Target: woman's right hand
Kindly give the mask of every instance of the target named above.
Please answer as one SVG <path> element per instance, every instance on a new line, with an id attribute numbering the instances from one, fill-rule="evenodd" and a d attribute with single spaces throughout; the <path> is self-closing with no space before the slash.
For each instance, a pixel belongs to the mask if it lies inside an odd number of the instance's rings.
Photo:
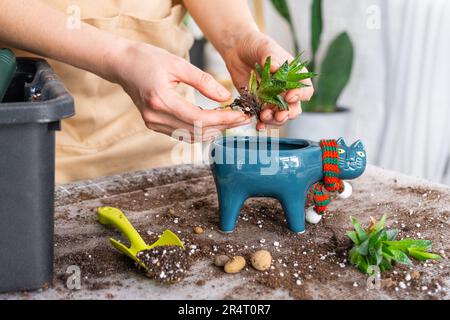
<path id="1" fill-rule="evenodd" d="M 179 83 L 185 83 L 195 88 L 208 98 L 220 102 L 224 102 L 230 99 L 231 94 L 210 75 L 202 71 L 183 59 L 155 46 L 127 41 L 113 51 L 111 50 L 104 56 L 103 67 L 106 71 L 106 78 L 121 85 L 130 96 L 140 111 L 146 125 L 149 129 L 171 136 L 176 129 L 184 129 L 190 132 L 191 140 L 210 140 L 226 129 L 251 123 L 250 117 L 241 112 L 226 110 L 204 110 L 190 103 L 177 93 L 176 88 Z M 199 136 L 198 126 L 201 126 L 201 136 Z"/>

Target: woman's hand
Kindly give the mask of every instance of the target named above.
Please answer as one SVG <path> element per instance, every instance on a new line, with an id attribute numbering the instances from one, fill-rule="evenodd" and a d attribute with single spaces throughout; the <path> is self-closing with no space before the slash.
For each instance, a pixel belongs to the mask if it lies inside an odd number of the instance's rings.
<path id="1" fill-rule="evenodd" d="M 194 130 L 194 126 L 202 128 L 202 137 L 196 137 L 196 139 L 208 140 L 212 139 L 226 129 L 250 123 L 250 117 L 238 111 L 212 110 L 203 110 L 187 101 L 177 93 L 176 88 L 179 83 L 185 83 L 197 89 L 205 96 L 219 102 L 227 101 L 231 94 L 210 75 L 200 70 L 183 59 L 164 50 L 147 44 L 137 43 L 126 43 L 126 45 L 107 54 L 104 60 L 106 70 L 115 70 L 111 80 L 121 85 L 130 96 L 138 107 L 146 124 L 149 129 L 171 136 L 176 129 L 184 129 L 189 131 L 192 139 L 197 135 L 199 130 Z"/>
<path id="2" fill-rule="evenodd" d="M 237 88 L 242 88 L 247 86 L 251 70 L 254 70 L 256 62 L 263 66 L 267 57 L 271 55 L 272 61 L 271 71 L 274 72 L 287 60 L 292 61 L 293 57 L 273 40 L 266 35 L 256 30 L 252 30 L 241 37 L 230 37 L 233 41 L 229 45 L 228 50 L 224 51 L 223 56 L 234 83 Z M 291 90 L 286 93 L 285 98 L 289 105 L 289 111 L 279 111 L 275 106 L 269 106 L 261 113 L 257 129 L 262 130 L 266 129 L 266 124 L 280 126 L 284 124 L 289 120 L 296 118 L 301 112 L 301 101 L 308 101 L 312 96 L 314 91 L 311 80 L 307 79 L 302 82 L 310 86 L 299 89 Z M 305 68 L 304 72 L 308 71 Z"/>

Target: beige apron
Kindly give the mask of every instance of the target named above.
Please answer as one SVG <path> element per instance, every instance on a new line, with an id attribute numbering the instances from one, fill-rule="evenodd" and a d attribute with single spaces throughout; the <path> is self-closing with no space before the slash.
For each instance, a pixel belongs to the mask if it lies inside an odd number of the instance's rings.
<path id="1" fill-rule="evenodd" d="M 65 183 L 71 181 L 91 178 L 147 168 L 172 165 L 171 152 L 177 142 L 172 138 L 153 132 L 146 128 L 140 114 L 129 97 L 120 86 L 108 82 L 91 73 L 54 61 L 49 61 L 75 99 L 76 107 L 76 116 L 62 122 L 62 131 L 57 133 L 56 148 L 56 183 Z M 180 25 L 186 11 L 181 5 L 170 0 L 40 0 L 63 12 L 68 12 L 68 8 L 79 7 L 82 21 L 101 29 L 132 40 L 148 43 L 165 49 L 181 57 L 188 58 L 188 52 L 193 42 L 193 37 Z M 191 89 L 180 85 L 179 92 L 187 97 L 192 98 Z"/>

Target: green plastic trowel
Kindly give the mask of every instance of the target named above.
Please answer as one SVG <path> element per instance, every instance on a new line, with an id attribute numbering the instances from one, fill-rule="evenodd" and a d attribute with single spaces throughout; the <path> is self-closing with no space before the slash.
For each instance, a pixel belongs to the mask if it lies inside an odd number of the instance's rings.
<path id="1" fill-rule="evenodd" d="M 159 246 L 178 246 L 185 249 L 182 242 L 174 233 L 167 229 L 156 242 L 150 245 L 146 244 L 140 235 L 132 225 L 122 211 L 116 208 L 110 207 L 99 207 L 98 212 L 99 222 L 104 225 L 111 225 L 115 227 L 123 233 L 123 235 L 127 237 L 130 243 L 130 248 L 129 248 L 120 242 L 110 237 L 110 241 L 114 248 L 126 255 L 138 263 L 147 270 L 147 266 L 139 259 L 136 256 L 140 251 L 154 249 L 152 248 Z"/>

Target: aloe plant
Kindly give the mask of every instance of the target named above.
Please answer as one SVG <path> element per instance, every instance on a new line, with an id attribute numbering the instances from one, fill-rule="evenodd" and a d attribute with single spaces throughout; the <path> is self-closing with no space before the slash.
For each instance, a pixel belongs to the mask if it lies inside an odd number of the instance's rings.
<path id="1" fill-rule="evenodd" d="M 300 81 L 316 76 L 313 72 L 301 72 L 308 63 L 301 60 L 301 56 L 299 53 L 292 62 L 285 61 L 276 72 L 272 74 L 270 70 L 271 66 L 271 56 L 267 58 L 263 67 L 258 64 L 255 65 L 255 70 L 251 72 L 249 82 L 247 87 L 240 90 L 240 94 L 231 105 L 232 108 L 241 110 L 252 115 L 258 116 L 264 106 L 268 104 L 274 105 L 280 110 L 289 110 L 289 106 L 283 98 L 282 94 L 289 90 L 308 86 Z"/>
<path id="2" fill-rule="evenodd" d="M 373 218 L 369 227 L 365 230 L 355 218 L 350 218 L 355 230 L 347 232 L 347 236 L 353 241 L 354 247 L 350 250 L 349 257 L 350 262 L 358 268 L 362 272 L 371 276 L 375 271 L 373 267 L 377 266 L 381 272 L 392 269 L 395 263 L 407 265 L 412 265 L 411 257 L 421 261 L 442 258 L 437 254 L 429 252 L 432 246 L 432 241 L 428 240 L 418 240 L 407 238 L 400 240 L 395 240 L 399 231 L 395 229 L 385 229 L 385 224 L 387 216 L 385 213 L 379 222 Z"/>
<path id="3" fill-rule="evenodd" d="M 350 78 L 352 70 L 354 50 L 351 40 L 347 32 L 341 32 L 331 43 L 328 48 L 324 58 L 320 65 L 320 75 L 314 83 L 315 87 L 315 94 L 311 101 L 307 102 L 302 105 L 304 111 L 309 112 L 335 112 L 337 108 L 337 102 L 348 82 Z M 323 29 L 322 6 L 322 0 L 313 0 L 311 7 L 311 49 L 312 57 L 307 69 L 312 72 L 317 72 L 318 68 L 317 53 L 321 45 L 321 38 Z M 298 53 L 300 47 L 291 15 L 288 4 L 286 0 L 271 0 L 274 7 L 289 25 L 292 31 L 293 41 Z"/>

